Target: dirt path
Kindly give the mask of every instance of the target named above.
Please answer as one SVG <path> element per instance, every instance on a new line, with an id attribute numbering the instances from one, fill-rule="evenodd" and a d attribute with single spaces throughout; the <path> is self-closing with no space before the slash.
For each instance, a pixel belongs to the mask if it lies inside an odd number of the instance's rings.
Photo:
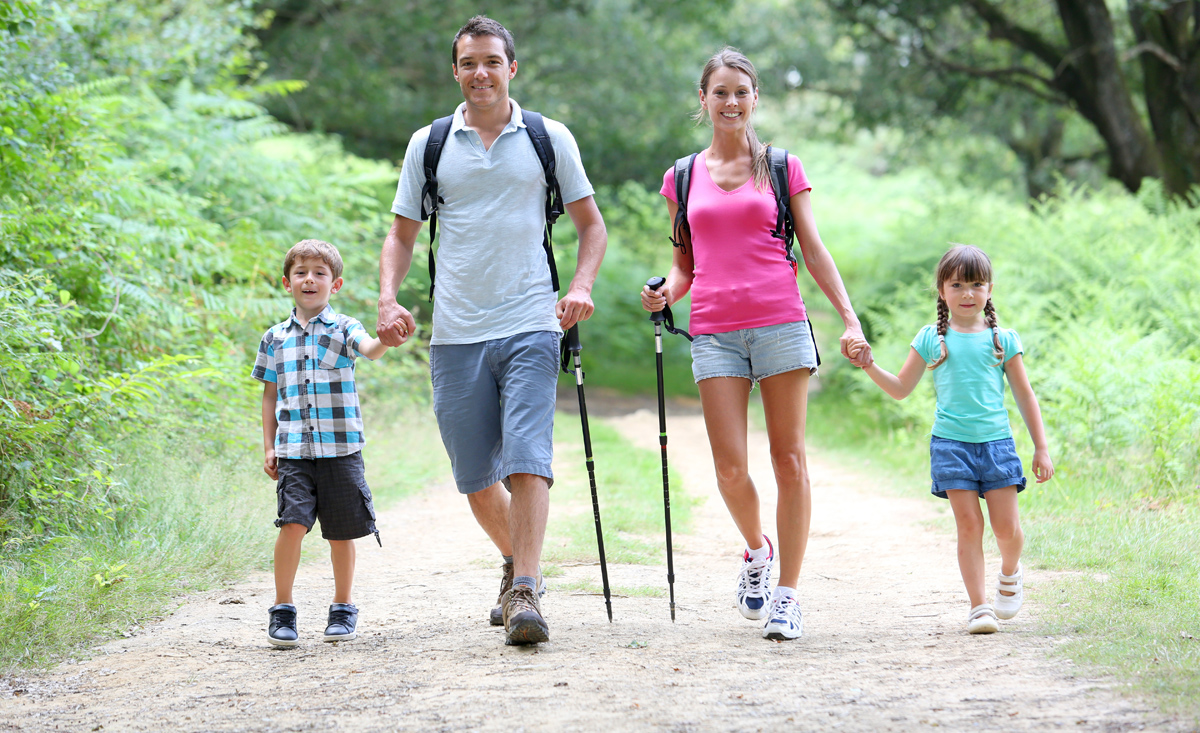
<path id="1" fill-rule="evenodd" d="M 923 527 L 936 513 L 927 502 L 877 496 L 865 476 L 813 454 L 814 529 L 799 591 L 807 627 L 802 640 L 782 644 L 761 639 L 760 624 L 741 619 L 731 600 L 740 542 L 717 494 L 701 416 L 694 414 L 670 417 L 671 457 L 690 493 L 704 497 L 689 535 L 676 537 L 678 622 L 671 624 L 666 598 L 615 598 L 611 626 L 599 596 L 550 591 L 543 601 L 553 641 L 535 649 L 503 646 L 502 632 L 485 621 L 499 582 L 494 551 L 452 488 L 440 485 L 382 515 L 386 548 L 361 543 L 356 601 L 362 609 L 360 640 L 335 646 L 318 641 L 332 580 L 326 562 L 303 567 L 296 586 L 303 644 L 282 652 L 264 644 L 265 610 L 272 598 L 270 577 L 262 574 L 226 590 L 191 598 L 175 614 L 136 637 L 106 643 L 89 662 L 60 666 L 46 676 L 20 681 L 20 695 L 0 687 L 0 730 L 206 731 L 567 730 L 909 730 L 930 725 L 956 730 L 1182 730 L 1188 727 L 1115 692 L 1112 681 L 1078 677 L 1069 663 L 1048 655 L 1056 642 L 1031 631 L 1046 597 L 1040 573 L 1028 572 L 1029 600 L 1021 615 L 988 638 L 963 633 L 966 602 L 955 564 L 953 540 Z M 609 420 L 635 442 L 657 451 L 657 416 L 644 410 Z M 764 516 L 774 516 L 765 436 L 752 435 L 751 470 L 764 496 Z M 664 567 L 611 566 L 614 585 L 666 584 Z M 569 567 L 562 581 L 600 577 L 597 566 Z M 436 547 L 429 546 L 433 527 L 441 528 Z"/>

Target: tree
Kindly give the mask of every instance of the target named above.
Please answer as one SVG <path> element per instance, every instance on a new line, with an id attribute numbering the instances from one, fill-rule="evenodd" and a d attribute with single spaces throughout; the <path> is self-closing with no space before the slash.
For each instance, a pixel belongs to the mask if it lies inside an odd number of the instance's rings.
<path id="1" fill-rule="evenodd" d="M 955 107 L 976 92 L 999 87 L 1020 92 L 1021 107 L 1051 107 L 1077 114 L 1086 120 L 1102 142 L 1110 176 L 1135 192 L 1145 177 L 1162 178 L 1171 193 L 1186 194 L 1190 186 L 1200 183 L 1200 24 L 1200 3 L 1193 1 L 1129 0 L 1126 24 L 1113 17 L 1105 0 L 1019 0 L 1003 4 L 989 0 L 916 0 L 900 3 L 883 0 L 832 0 L 836 10 L 852 24 L 860 44 L 874 56 L 873 74 L 881 65 L 907 80 L 899 93 L 930 101 L 937 113 Z M 1053 123 L 1042 128 L 1052 137 L 1062 117 L 1052 116 Z M 999 116 L 1011 123 L 1015 107 Z M 1144 102 L 1149 112 L 1149 128 L 1140 105 Z M 905 104 L 891 106 L 892 120 Z"/>

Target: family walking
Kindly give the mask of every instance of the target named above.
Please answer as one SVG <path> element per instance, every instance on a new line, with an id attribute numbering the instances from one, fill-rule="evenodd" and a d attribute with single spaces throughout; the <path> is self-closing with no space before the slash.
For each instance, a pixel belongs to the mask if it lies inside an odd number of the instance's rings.
<path id="1" fill-rule="evenodd" d="M 423 221 L 430 219 L 430 271 L 434 313 L 429 355 L 434 411 L 458 489 L 502 558 L 500 594 L 488 622 L 504 626 L 506 644 L 538 644 L 551 638 L 540 600 L 546 588 L 539 562 L 550 504 L 553 417 L 562 332 L 593 315 L 592 291 L 607 245 L 605 226 L 574 139 L 563 124 L 521 107 L 508 94 L 518 65 L 512 36 L 501 24 L 479 15 L 466 23 L 453 39 L 451 69 L 465 99 L 452 114 L 412 134 L 381 253 L 377 338 L 329 304 L 343 286 L 341 258 L 333 244 L 302 240 L 285 255 L 281 283 L 296 303 L 289 317 L 264 335 L 252 375 L 263 383 L 264 471 L 277 482 L 279 532 L 274 555 L 276 599 L 269 611 L 268 642 L 293 647 L 300 638 L 292 590 L 303 539 L 318 518 L 330 549 L 335 588 L 323 640 L 355 639 L 358 610 L 352 599 L 356 538 L 379 534 L 361 457 L 364 436 L 353 374 L 357 357 L 375 359 L 412 337 L 417 323 L 395 296 L 408 273 Z M 673 263 L 662 287 L 640 292 L 644 309 L 657 312 L 691 293 L 692 359 L 720 493 L 744 542 L 733 601 L 769 640 L 795 640 L 804 632 L 799 584 L 811 519 L 810 484 L 805 454 L 807 389 L 821 362 L 796 277 L 801 262 L 844 323 L 840 352 L 897 400 L 909 394 L 926 370 L 932 372 L 938 398 L 931 447 L 932 492 L 950 501 L 958 527 L 958 560 L 971 605 L 967 630 L 987 634 L 1018 612 L 1023 598 L 1017 494 L 1026 486 L 1004 405 L 1006 378 L 1035 445 L 1033 471 L 1039 484 L 1054 475 L 1038 405 L 1025 373 L 1018 334 L 999 327 L 992 301 L 992 264 L 977 247 L 955 246 L 936 270 L 937 323 L 918 332 L 907 360 L 895 377 L 876 365 L 833 258 L 820 239 L 811 204 L 811 184 L 798 157 L 759 142 L 752 123 L 758 100 L 757 74 L 747 57 L 726 47 L 710 59 L 700 75 L 697 118 L 712 127 L 711 144 L 667 169 L 662 184 L 674 245 Z M 760 389 L 778 498 L 774 524 L 764 532 L 757 489 L 747 467 L 748 403 L 755 384 Z M 577 265 L 562 297 L 550 242 L 552 225 L 560 212 L 569 215 L 579 235 Z M 986 602 L 982 498 L 1004 559 L 993 605 Z"/>

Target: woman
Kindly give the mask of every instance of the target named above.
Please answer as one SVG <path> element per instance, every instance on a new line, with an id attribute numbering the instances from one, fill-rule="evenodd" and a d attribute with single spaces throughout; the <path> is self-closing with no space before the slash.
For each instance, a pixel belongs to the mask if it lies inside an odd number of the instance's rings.
<path id="1" fill-rule="evenodd" d="M 760 143 L 750 122 L 758 99 L 756 70 L 747 58 L 733 48 L 724 48 L 707 62 L 700 79 L 698 119 L 707 119 L 713 128 L 712 142 L 693 162 L 686 208 L 688 232 L 677 232 L 673 263 L 665 284 L 657 291 L 642 289 L 643 308 L 655 312 L 692 292 L 691 316 L 693 371 L 699 389 L 720 492 L 746 544 L 737 589 L 738 608 L 747 619 L 766 620 L 762 636 L 780 641 L 798 638 L 802 633 L 802 614 L 795 595 L 809 530 L 811 503 L 804 444 L 806 405 L 809 377 L 817 372 L 817 354 L 796 280 L 796 270 L 775 230 L 778 212 L 769 176 L 767 148 Z M 834 262 L 820 239 L 811 210 L 809 185 L 798 158 L 787 156 L 790 208 L 805 266 L 843 320 L 842 351 L 863 334 Z M 747 470 L 747 406 L 753 383 L 760 385 L 778 494 L 776 521 L 780 575 L 773 594 L 770 587 L 776 552 L 771 540 L 762 533 L 758 495 Z M 673 168 L 666 173 L 662 188 L 672 222 L 678 210 Z M 872 361 L 867 347 L 855 359 L 856 366 Z"/>

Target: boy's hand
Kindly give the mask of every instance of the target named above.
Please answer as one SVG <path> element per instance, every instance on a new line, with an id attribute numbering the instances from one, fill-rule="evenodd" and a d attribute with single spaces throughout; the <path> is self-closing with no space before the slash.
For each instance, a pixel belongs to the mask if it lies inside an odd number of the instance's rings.
<path id="1" fill-rule="evenodd" d="M 1054 474 L 1054 468 L 1047 449 L 1036 449 L 1034 455 L 1032 466 L 1038 484 L 1044 483 L 1052 478 Z"/>
<path id="2" fill-rule="evenodd" d="M 265 473 L 273 480 L 278 480 L 278 469 L 275 449 L 272 447 L 265 450 L 264 467 Z"/>
<path id="3" fill-rule="evenodd" d="M 381 298 L 378 309 L 377 334 L 380 341 L 387 346 L 394 347 L 402 345 L 416 330 L 415 319 L 409 311 L 401 306 L 394 300 L 385 300 Z"/>

